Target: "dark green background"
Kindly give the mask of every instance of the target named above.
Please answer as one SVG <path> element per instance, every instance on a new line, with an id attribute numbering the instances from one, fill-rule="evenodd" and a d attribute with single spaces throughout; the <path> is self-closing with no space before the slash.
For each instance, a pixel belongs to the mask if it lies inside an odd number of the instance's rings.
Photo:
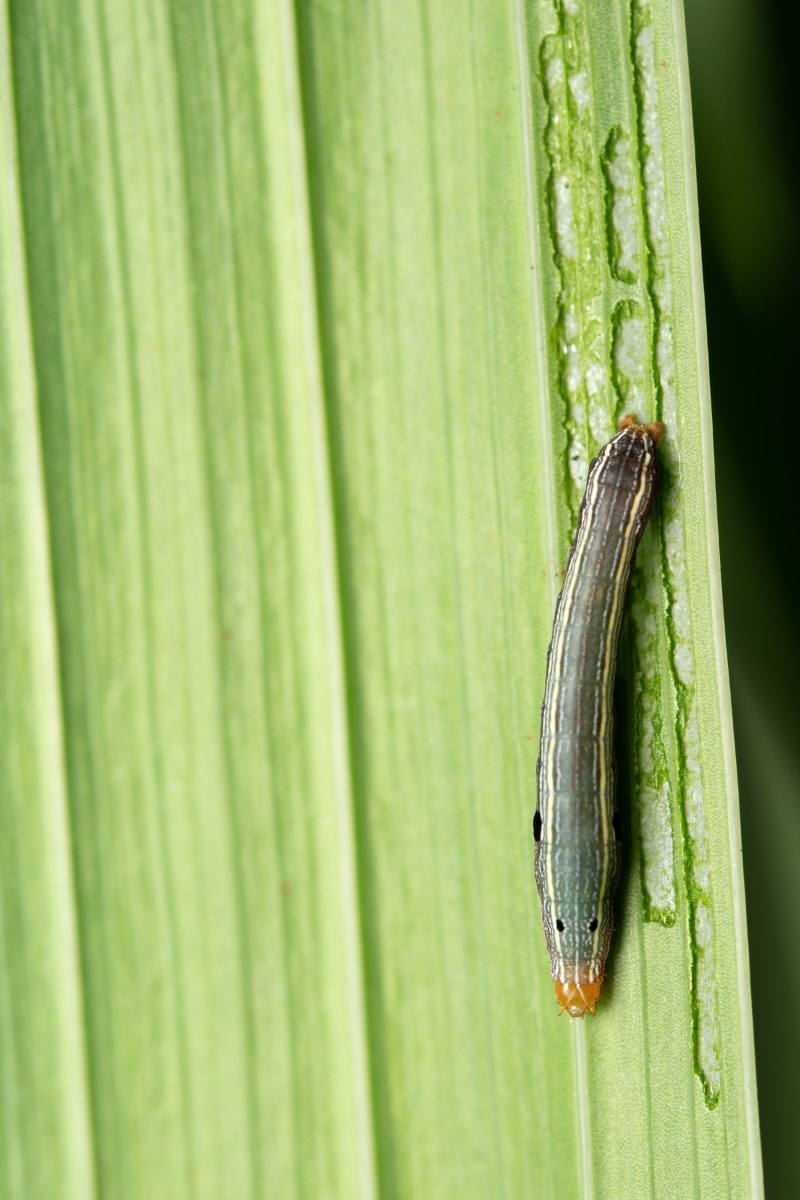
<path id="1" fill-rule="evenodd" d="M 696 144 L 702 245 L 709 342 L 723 587 L 738 763 L 761 1127 L 767 1197 L 781 1195 L 794 1177 L 800 1110 L 800 962 L 800 706 L 798 699 L 800 585 L 798 581 L 798 506 L 800 414 L 798 376 L 800 264 L 798 253 L 797 66 L 800 20 L 797 7 L 755 0 L 685 0 Z"/>

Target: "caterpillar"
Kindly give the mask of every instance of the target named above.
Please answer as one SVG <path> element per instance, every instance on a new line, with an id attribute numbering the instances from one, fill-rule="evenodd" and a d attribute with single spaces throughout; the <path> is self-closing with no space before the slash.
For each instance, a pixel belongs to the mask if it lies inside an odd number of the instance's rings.
<path id="1" fill-rule="evenodd" d="M 650 515 L 658 484 L 657 446 L 664 427 L 658 422 L 641 427 L 628 415 L 620 422 L 619 431 L 599 452 L 590 465 L 576 532 L 556 610 L 548 654 L 537 775 L 538 804 L 533 823 L 536 882 L 541 901 L 544 931 L 559 1008 L 576 1018 L 595 1011 L 612 933 L 614 895 L 620 868 L 621 823 L 615 797 L 616 771 L 613 748 L 613 687 L 625 596 L 638 545 Z"/>

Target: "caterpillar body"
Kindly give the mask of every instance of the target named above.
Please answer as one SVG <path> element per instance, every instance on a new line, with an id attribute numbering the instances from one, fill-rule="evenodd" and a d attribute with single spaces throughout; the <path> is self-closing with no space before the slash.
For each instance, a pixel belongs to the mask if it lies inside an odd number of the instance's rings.
<path id="1" fill-rule="evenodd" d="M 612 932 L 614 891 L 619 877 L 621 828 L 615 797 L 615 765 L 613 747 L 613 693 L 618 643 L 627 588 L 639 542 L 649 517 L 658 484 L 657 445 L 664 429 L 659 422 L 640 427 L 628 416 L 621 420 L 618 433 L 599 452 L 590 466 L 577 528 L 556 610 L 548 656 L 537 775 L 538 804 L 533 823 L 535 843 L 535 877 L 541 901 L 544 930 L 559 1007 L 575 1018 L 595 1011 Z"/>

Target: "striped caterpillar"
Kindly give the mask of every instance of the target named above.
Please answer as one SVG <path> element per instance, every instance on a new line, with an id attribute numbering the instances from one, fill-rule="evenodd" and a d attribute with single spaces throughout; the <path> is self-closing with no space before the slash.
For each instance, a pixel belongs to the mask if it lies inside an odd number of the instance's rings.
<path id="1" fill-rule="evenodd" d="M 658 484 L 657 445 L 664 429 L 660 423 L 639 427 L 629 415 L 621 420 L 618 433 L 600 451 L 590 466 L 577 528 L 556 610 L 548 657 L 537 770 L 538 806 L 533 821 L 536 881 L 542 904 L 544 930 L 559 1007 L 577 1018 L 595 1010 L 612 933 L 613 897 L 619 875 L 621 827 L 615 799 L 615 765 L 613 747 L 613 690 L 624 601 L 640 538 L 648 520 Z"/>

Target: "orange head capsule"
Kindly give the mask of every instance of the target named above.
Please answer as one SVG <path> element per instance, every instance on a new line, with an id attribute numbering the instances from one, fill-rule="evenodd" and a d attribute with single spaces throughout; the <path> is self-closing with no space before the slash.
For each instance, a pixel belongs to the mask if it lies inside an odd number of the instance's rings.
<path id="1" fill-rule="evenodd" d="M 563 982 L 558 979 L 555 983 L 556 997 L 561 1011 L 566 1010 L 571 1017 L 583 1017 L 587 1011 L 594 1014 L 600 990 L 600 979 L 592 982 L 582 982 L 574 980 Z"/>

